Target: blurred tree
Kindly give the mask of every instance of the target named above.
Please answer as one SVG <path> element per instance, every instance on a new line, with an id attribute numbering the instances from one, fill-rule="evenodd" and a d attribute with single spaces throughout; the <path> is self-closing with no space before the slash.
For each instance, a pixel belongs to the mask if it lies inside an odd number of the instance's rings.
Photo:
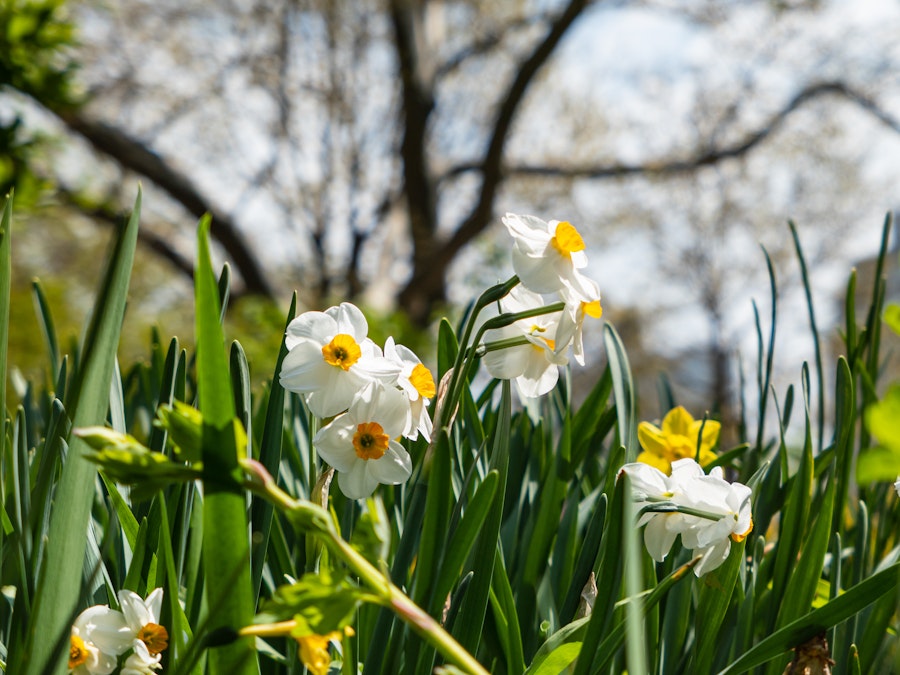
<path id="1" fill-rule="evenodd" d="M 472 0 L 289 0 L 228 2 L 3 0 L 2 102 L 10 131 L 2 151 L 11 176 L 33 175 L 53 184 L 57 201 L 101 223 L 116 222 L 119 210 L 133 200 L 133 177 L 149 182 L 142 241 L 186 275 L 190 274 L 193 222 L 205 211 L 214 215 L 213 233 L 243 283 L 236 292 L 280 297 L 299 286 L 302 306 L 317 307 L 344 297 L 387 309 L 398 308 L 420 325 L 427 323 L 458 281 L 496 281 L 496 268 L 485 264 L 506 253 L 483 235 L 505 209 L 569 218 L 616 251 L 644 245 L 647 250 L 631 272 L 666 275 L 707 312 L 714 349 L 726 354 L 738 333 L 728 311 L 733 301 L 733 242 L 757 241 L 789 215 L 824 232 L 846 231 L 848 217 L 873 222 L 857 205 L 871 201 L 877 213 L 894 175 L 887 170 L 874 182 L 862 159 L 900 127 L 892 110 L 900 89 L 891 37 L 896 15 L 864 23 L 850 2 L 611 2 L 564 0 L 483 3 Z M 54 135 L 56 145 L 37 156 L 29 143 L 37 134 Z M 640 310 L 653 316 L 660 307 L 655 294 L 643 293 Z M 741 268 L 757 277 L 764 267 L 759 256 Z M 629 43 L 614 38 L 623 25 L 634 33 Z M 616 292 L 600 274 L 607 299 Z"/>

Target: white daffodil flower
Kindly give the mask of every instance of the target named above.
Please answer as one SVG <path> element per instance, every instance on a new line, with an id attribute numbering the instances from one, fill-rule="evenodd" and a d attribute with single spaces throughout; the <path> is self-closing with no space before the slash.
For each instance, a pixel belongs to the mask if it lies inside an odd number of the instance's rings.
<path id="1" fill-rule="evenodd" d="M 411 408 L 411 418 L 410 427 L 404 432 L 404 436 L 414 441 L 420 432 L 426 440 L 430 441 L 432 428 L 432 422 L 427 410 L 430 400 L 436 395 L 436 386 L 431 372 L 409 348 L 394 342 L 393 338 L 389 337 L 386 341 L 384 351 L 384 357 L 401 368 L 397 382 L 401 390 L 405 392 L 409 399 Z"/>
<path id="2" fill-rule="evenodd" d="M 655 503 L 671 502 L 675 503 L 681 496 L 682 485 L 656 468 L 642 463 L 625 464 L 620 471 L 627 474 L 630 480 L 636 510 L 639 511 Z M 690 522 L 685 520 L 690 517 L 676 511 L 667 512 L 647 511 L 639 517 L 637 527 L 646 526 L 644 530 L 644 542 L 649 554 L 658 562 L 664 561 L 678 535 Z"/>
<path id="3" fill-rule="evenodd" d="M 514 270 L 524 286 L 537 293 L 565 292 L 586 302 L 597 300 L 594 283 L 578 271 L 587 265 L 584 242 L 579 232 L 571 223 L 552 220 L 548 223 L 534 216 L 507 213 L 502 220 L 515 242 L 512 257 Z"/>
<path id="4" fill-rule="evenodd" d="M 699 577 L 715 569 L 725 561 L 730 553 L 731 541 L 741 541 L 752 531 L 751 490 L 746 485 L 725 481 L 722 467 L 715 467 L 708 476 L 694 459 L 682 459 L 672 463 L 672 475 L 668 476 L 657 468 L 642 462 L 624 465 L 621 471 L 627 474 L 631 480 L 633 497 L 638 509 L 657 503 L 667 502 L 680 510 L 659 512 L 650 511 L 643 514 L 636 526 L 645 526 L 644 539 L 648 552 L 655 561 L 662 562 L 670 550 L 676 537 L 680 534 L 682 546 L 691 549 L 694 556 L 703 556 L 693 571 Z"/>
<path id="5" fill-rule="evenodd" d="M 729 555 L 732 541 L 741 541 L 752 531 L 751 488 L 739 483 L 730 483 L 724 479 L 724 473 L 721 467 L 716 467 L 707 475 L 696 475 L 694 467 L 700 468 L 694 460 L 686 459 L 672 463 L 674 480 L 681 464 L 691 463 L 690 490 L 686 492 L 683 499 L 685 505 L 698 510 L 721 516 L 717 521 L 699 518 L 681 533 L 683 546 L 692 549 L 693 555 L 703 555 L 702 560 L 693 568 L 696 575 L 701 576 L 722 564 Z"/>
<path id="6" fill-rule="evenodd" d="M 134 633 L 130 628 L 123 614 L 104 605 L 97 605 L 85 609 L 76 619 L 71 629 L 68 669 L 76 675 L 108 675 L 114 671 L 117 666 L 117 656 L 131 648 L 134 638 Z"/>
<path id="7" fill-rule="evenodd" d="M 157 588 L 148 595 L 143 601 L 138 594 L 128 590 L 121 590 L 116 594 L 127 622 L 134 635 L 137 642 L 141 642 L 151 655 L 157 655 L 168 647 L 168 632 L 159 622 L 163 596 L 163 588 Z"/>
<path id="8" fill-rule="evenodd" d="M 411 417 L 409 400 L 404 392 L 392 386 L 388 387 L 371 381 L 354 397 L 346 413 L 337 416 L 317 433 L 313 440 L 320 456 L 338 472 L 338 483 L 346 496 L 353 499 L 364 498 L 372 494 L 378 484 L 400 484 L 410 476 L 412 468 L 411 460 L 405 449 L 394 439 L 400 437 L 409 426 Z"/>
<path id="9" fill-rule="evenodd" d="M 161 654 L 152 655 L 144 642 L 137 640 L 134 644 L 134 652 L 128 656 L 119 675 L 156 675 L 154 671 L 161 669 Z"/>
<path id="10" fill-rule="evenodd" d="M 386 383 L 397 380 L 398 367 L 384 358 L 380 348 L 367 336 L 368 327 L 365 317 L 356 306 L 345 302 L 324 312 L 310 311 L 302 314 L 291 321 L 286 331 L 285 342 L 289 352 L 283 361 L 279 379 L 284 389 L 305 395 L 307 405 L 313 414 L 322 418 L 333 416 L 347 409 L 354 395 L 368 382 L 376 380 Z"/>
<path id="11" fill-rule="evenodd" d="M 594 281 L 587 279 L 592 288 L 591 301 L 565 291 L 561 295 L 567 307 L 561 316 L 557 332 L 558 343 L 562 346 L 556 351 L 565 350 L 570 342 L 573 348 L 573 357 L 579 365 L 584 365 L 583 326 L 586 317 L 598 319 L 602 316 L 602 310 L 599 287 Z"/>
<path id="12" fill-rule="evenodd" d="M 520 394 L 526 398 L 535 398 L 546 394 L 556 386 L 559 375 L 557 366 L 566 364 L 568 359 L 563 350 L 559 350 L 556 341 L 561 311 L 519 320 L 508 326 L 485 331 L 484 344 L 489 347 L 490 343 L 511 342 L 515 343 L 498 349 L 488 349 L 481 359 L 490 375 L 499 379 L 515 379 Z M 542 296 L 520 285 L 515 287 L 499 302 L 503 311 L 509 313 L 525 312 L 545 305 Z"/>

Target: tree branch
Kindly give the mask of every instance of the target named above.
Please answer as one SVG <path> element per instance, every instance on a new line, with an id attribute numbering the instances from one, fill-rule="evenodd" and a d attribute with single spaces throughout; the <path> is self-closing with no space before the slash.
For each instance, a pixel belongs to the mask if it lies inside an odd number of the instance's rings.
<path id="1" fill-rule="evenodd" d="M 538 176 L 552 178 L 586 178 L 595 179 L 616 178 L 640 174 L 660 176 L 693 172 L 702 167 L 716 164 L 724 160 L 741 157 L 749 153 L 779 129 L 790 115 L 808 102 L 821 96 L 836 95 L 854 103 L 878 119 L 889 128 L 900 135 L 900 122 L 886 113 L 872 100 L 841 82 L 825 82 L 807 86 L 758 129 L 749 133 L 736 143 L 696 153 L 693 157 L 672 160 L 668 159 L 631 164 L 619 164 L 575 166 L 523 165 L 508 166 L 503 169 L 506 176 Z M 482 164 L 474 162 L 455 166 L 442 176 L 441 181 L 467 173 L 482 170 Z"/>
<path id="2" fill-rule="evenodd" d="M 518 69 L 515 77 L 498 108 L 489 145 L 479 166 L 482 177 L 480 193 L 477 202 L 468 216 L 447 241 L 429 251 L 415 248 L 412 278 L 402 290 L 399 297 L 401 304 L 410 311 L 413 318 L 422 321 L 427 320 L 427 312 L 434 303 L 442 300 L 447 267 L 458 252 L 490 224 L 493 214 L 493 204 L 498 189 L 503 179 L 502 162 L 505 145 L 516 113 L 530 85 L 541 68 L 549 59 L 565 33 L 588 4 L 588 0 L 571 0 L 567 6 L 556 18 L 545 37 Z"/>
<path id="3" fill-rule="evenodd" d="M 431 92 L 424 83 L 420 69 L 415 37 L 415 21 L 413 0 L 392 0 L 390 4 L 390 16 L 394 31 L 394 42 L 398 61 L 401 84 L 402 106 L 401 110 L 403 134 L 400 150 L 403 166 L 403 193 L 406 200 L 414 258 L 431 258 L 436 247 L 437 216 L 433 182 L 427 159 L 426 141 L 428 120 L 434 104 Z"/>
<path id="4" fill-rule="evenodd" d="M 212 217 L 211 234 L 223 247 L 230 257 L 244 282 L 246 293 L 262 295 L 273 299 L 274 293 L 257 260 L 234 221 L 211 205 L 199 192 L 188 177 L 177 171 L 143 144 L 121 130 L 105 123 L 90 119 L 73 110 L 51 110 L 71 129 L 84 138 L 100 153 L 117 161 L 122 167 L 145 176 L 164 190 L 190 213 L 199 219 L 208 212 Z"/>

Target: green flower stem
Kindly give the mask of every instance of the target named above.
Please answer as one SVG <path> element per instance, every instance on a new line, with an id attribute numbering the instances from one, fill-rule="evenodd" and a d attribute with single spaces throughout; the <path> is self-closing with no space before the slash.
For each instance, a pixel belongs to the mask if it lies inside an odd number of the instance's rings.
<path id="1" fill-rule="evenodd" d="M 648 512 L 678 512 L 694 516 L 713 521 L 717 521 L 726 517 L 726 514 L 717 514 L 686 506 L 678 505 L 666 499 L 651 497 L 647 497 L 636 501 L 647 501 L 651 504 L 641 509 L 637 515 L 638 518 Z"/>
<path id="2" fill-rule="evenodd" d="M 478 299 L 474 305 L 466 321 L 462 338 L 458 346 L 458 350 L 448 391 L 448 396 L 442 409 L 441 420 L 436 420 L 439 429 L 449 425 L 459 392 L 460 382 L 465 381 L 461 376 L 464 362 L 468 354 L 469 341 L 478 316 L 484 308 L 506 296 L 520 281 L 515 275 L 502 284 L 497 285 L 485 291 Z"/>
<path id="3" fill-rule="evenodd" d="M 462 384 L 467 381 L 470 373 L 477 359 L 490 350 L 525 344 L 527 340 L 518 337 L 508 340 L 502 340 L 491 343 L 492 347 L 480 344 L 484 334 L 488 330 L 505 327 L 519 320 L 553 313 L 564 310 L 566 305 L 562 302 L 558 302 L 515 313 L 503 313 L 483 323 L 476 334 L 472 347 L 464 348 L 465 342 L 461 343 L 447 399 L 444 404 L 441 425 L 445 427 L 452 417 L 451 412 L 457 405 Z M 474 320 L 475 312 L 473 311 L 465 336 L 467 341 L 471 333 L 469 329 Z"/>
<path id="4" fill-rule="evenodd" d="M 296 526 L 321 538 L 332 553 L 344 561 L 350 569 L 375 595 L 379 604 L 389 607 L 416 632 L 440 652 L 451 663 L 470 675 L 488 675 L 488 671 L 470 654 L 431 616 L 417 605 L 382 573 L 340 536 L 328 512 L 323 508 L 305 500 L 295 499 L 282 490 L 263 466 L 254 460 L 242 460 L 242 465 L 251 475 L 251 479 L 245 482 L 245 486 L 254 493 L 269 500 L 288 515 Z"/>

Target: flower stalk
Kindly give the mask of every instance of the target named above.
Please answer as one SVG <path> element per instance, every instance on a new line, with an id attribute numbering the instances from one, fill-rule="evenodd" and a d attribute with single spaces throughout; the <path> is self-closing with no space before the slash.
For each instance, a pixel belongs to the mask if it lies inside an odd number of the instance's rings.
<path id="1" fill-rule="evenodd" d="M 390 582 L 382 573 L 340 536 L 327 510 L 306 500 L 293 498 L 278 486 L 266 469 L 257 460 L 243 459 L 242 466 L 250 475 L 244 486 L 252 492 L 268 500 L 285 513 L 298 528 L 305 530 L 320 538 L 333 554 L 340 558 L 359 579 L 366 586 L 375 594 L 369 599 L 391 609 L 417 633 L 440 652 L 446 660 L 470 675 L 487 675 L 488 671 L 468 652 L 430 615 L 413 602 L 402 590 Z"/>

